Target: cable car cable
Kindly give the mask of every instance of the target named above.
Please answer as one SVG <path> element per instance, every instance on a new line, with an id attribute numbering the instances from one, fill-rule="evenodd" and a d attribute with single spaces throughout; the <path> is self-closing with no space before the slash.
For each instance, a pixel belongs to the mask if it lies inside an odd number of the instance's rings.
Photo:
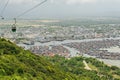
<path id="1" fill-rule="evenodd" d="M 2 4 L 2 0 L 0 0 L 0 7 Z"/>
<path id="2" fill-rule="evenodd" d="M 2 9 L 2 1 L 4 0 L 0 0 L 0 9 Z"/>
<path id="3" fill-rule="evenodd" d="M 5 5 L 2 10 L 0 16 L 1 14 L 1 17 L 4 12 L 9 2 L 9 0 L 7 0 L 6 4 Z"/>
<path id="4" fill-rule="evenodd" d="M 4 19 L 3 14 L 7 6 L 8 6 L 9 0 L 7 0 L 7 1 L 0 14 L 1 18 Z"/>
<path id="5" fill-rule="evenodd" d="M 29 12 L 38 7 L 47 1 L 48 0 L 45 0 L 36 5 L 24 12 L 19 15 L 15 18 L 14 19 L 15 22 L 12 26 L 12 32 L 16 32 L 16 23 L 17 23 L 16 19 L 20 17 Z"/>
<path id="6" fill-rule="evenodd" d="M 18 18 L 29 12 L 38 7 L 47 1 L 48 0 L 45 0 L 43 1 L 31 8 L 17 16 L 16 18 Z"/>

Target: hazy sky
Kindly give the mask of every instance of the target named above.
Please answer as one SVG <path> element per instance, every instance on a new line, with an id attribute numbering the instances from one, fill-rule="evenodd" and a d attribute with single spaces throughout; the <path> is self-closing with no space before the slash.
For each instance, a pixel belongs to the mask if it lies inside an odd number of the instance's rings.
<path id="1" fill-rule="evenodd" d="M 119 16 L 120 18 L 120 0 L 49 0 L 41 6 L 35 9 L 23 16 L 20 18 L 25 18 L 29 17 L 34 18 L 74 18 L 88 16 Z M 8 17 L 12 17 L 11 18 L 16 16 L 20 14 L 30 8 L 44 0 L 10 0 L 9 4 L 6 9 L 4 13 L 4 16 Z M 5 4 L 5 2 L 8 0 L 0 0 L 0 13 L 2 8 Z"/>

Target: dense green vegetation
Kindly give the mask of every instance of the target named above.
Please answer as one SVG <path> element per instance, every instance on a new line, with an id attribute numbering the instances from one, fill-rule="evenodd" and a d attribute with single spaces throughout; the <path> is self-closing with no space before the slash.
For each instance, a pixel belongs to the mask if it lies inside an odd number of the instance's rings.
<path id="1" fill-rule="evenodd" d="M 14 44 L 9 41 L 7 41 L 4 39 L 0 39 L 0 54 L 1 52 L 0 57 L 0 80 L 60 80 L 75 79 L 75 76 L 70 73 L 64 72 L 60 70 L 56 66 L 52 65 L 49 61 L 46 60 L 42 57 L 37 56 L 28 51 L 23 50 L 22 48 L 18 47 Z"/>
<path id="2" fill-rule="evenodd" d="M 119 75 L 120 71 L 119 73 L 120 69 L 118 67 L 112 66 L 110 67 L 106 65 L 102 62 L 98 61 L 97 59 L 91 58 L 80 57 L 76 57 L 69 59 L 65 59 L 64 57 L 56 56 L 51 58 L 49 57 L 46 58 L 51 62 L 53 63 L 51 64 L 57 65 L 60 69 L 62 66 L 62 70 L 66 72 L 70 72 L 76 75 L 78 80 L 115 80 L 113 79 L 118 80 L 120 80 L 120 73 Z M 84 61 L 88 62 L 87 63 L 87 64 L 91 64 L 92 66 L 93 67 L 89 66 L 92 70 L 86 70 L 84 65 L 83 62 Z"/>
<path id="3" fill-rule="evenodd" d="M 98 61 L 97 60 L 92 58 L 76 57 L 69 59 L 67 59 L 63 57 L 57 56 L 57 55 L 53 57 L 39 56 L 33 54 L 29 51 L 24 50 L 21 48 L 17 46 L 13 43 L 4 39 L 0 39 L 0 80 L 120 80 L 120 70 L 119 68 L 114 66 L 110 67 L 106 65 L 102 62 Z M 95 67 L 91 67 L 92 70 L 86 70 L 83 61 L 86 61 L 87 65 L 88 64 Z M 92 69 L 95 68 L 97 69 Z"/>

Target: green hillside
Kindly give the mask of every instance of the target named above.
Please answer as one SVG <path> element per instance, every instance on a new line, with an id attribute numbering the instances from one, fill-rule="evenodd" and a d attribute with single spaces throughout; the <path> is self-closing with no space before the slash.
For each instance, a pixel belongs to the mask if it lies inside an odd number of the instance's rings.
<path id="1" fill-rule="evenodd" d="M 57 56 L 57 55 L 54 57 L 38 56 L 33 54 L 29 51 L 24 50 L 21 48 L 17 46 L 13 43 L 4 39 L 0 39 L 0 80 L 120 80 L 120 69 L 114 66 L 110 67 L 106 65 L 102 62 L 98 61 L 97 60 L 92 58 L 76 57 L 69 59 L 67 59 L 63 57 Z M 86 66 L 84 62 L 88 65 L 91 70 L 86 69 L 85 66 Z"/>

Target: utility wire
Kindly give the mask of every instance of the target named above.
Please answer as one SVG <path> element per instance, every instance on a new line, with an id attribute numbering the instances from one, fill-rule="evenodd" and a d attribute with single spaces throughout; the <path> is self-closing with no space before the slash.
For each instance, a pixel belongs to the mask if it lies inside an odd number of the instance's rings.
<path id="1" fill-rule="evenodd" d="M 47 1 L 48 0 L 45 0 L 43 1 L 31 8 L 17 16 L 16 18 L 18 18 L 24 15 L 29 12 L 38 7 Z"/>
<path id="2" fill-rule="evenodd" d="M 7 0 L 7 1 L 0 14 L 1 17 L 3 17 L 3 14 L 9 2 L 9 0 Z"/>

